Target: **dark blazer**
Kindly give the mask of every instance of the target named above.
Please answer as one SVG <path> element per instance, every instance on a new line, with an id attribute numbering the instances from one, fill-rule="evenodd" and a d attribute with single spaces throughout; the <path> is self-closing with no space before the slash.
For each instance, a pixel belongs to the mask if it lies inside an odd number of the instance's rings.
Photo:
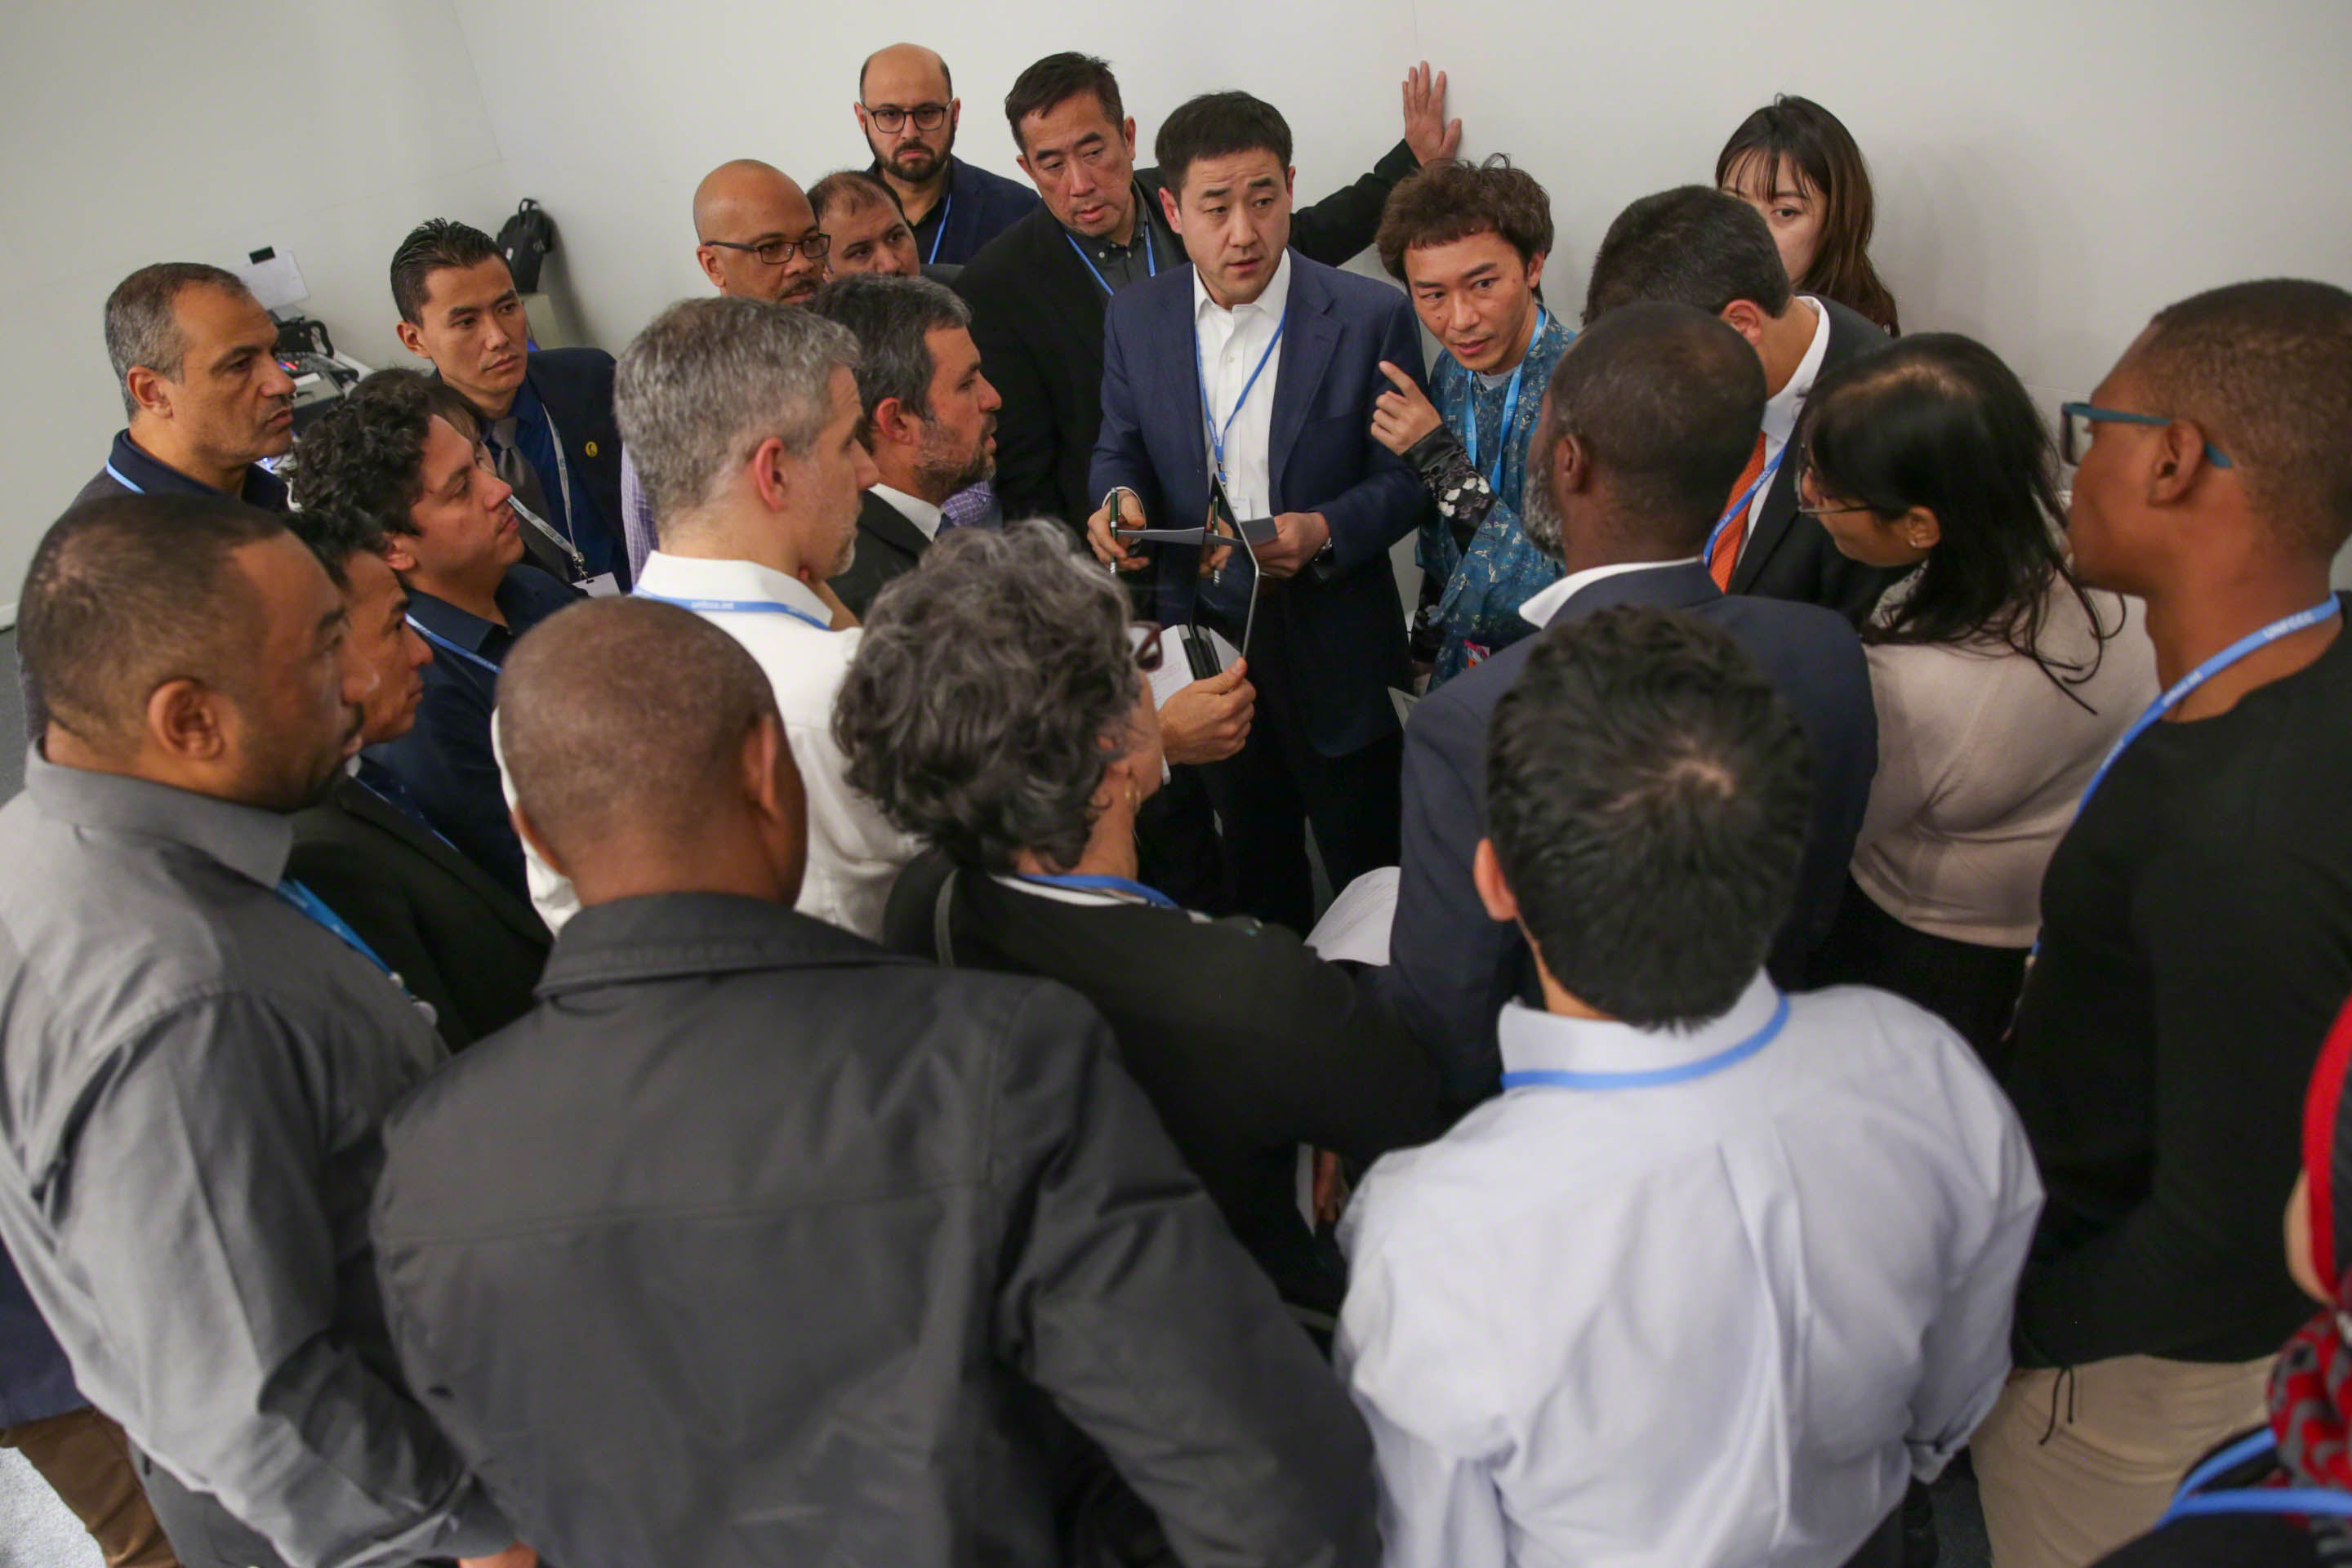
<path id="1" fill-rule="evenodd" d="M 861 499 L 855 558 L 849 568 L 828 581 L 831 587 L 853 614 L 863 619 L 882 584 L 913 568 L 931 542 L 918 527 L 887 500 L 869 490 Z"/>
<path id="2" fill-rule="evenodd" d="M 1800 464 L 1793 454 L 1782 463 L 1733 572 L 1729 592 L 1818 605 L 1839 612 L 1858 627 L 1867 619 L 1885 590 L 1909 569 L 1870 567 L 1843 555 L 1817 519 L 1797 516 Z M 1823 299 L 1820 302 L 1829 315 L 1830 335 L 1822 369 L 1825 371 L 1884 348 L 1889 341 L 1883 330 L 1846 306 Z"/>
<path id="3" fill-rule="evenodd" d="M 1331 525 L 1334 561 L 1264 587 L 1255 637 L 1283 638 L 1308 740 L 1323 756 L 1345 756 L 1396 731 L 1388 689 L 1409 681 L 1404 620 L 1388 551 L 1430 516 L 1430 496 L 1413 471 L 1370 434 L 1373 400 L 1389 384 L 1377 367 L 1385 359 L 1421 377 L 1423 366 L 1418 321 L 1405 294 L 1390 285 L 1321 265 L 1292 252 L 1287 312 L 1273 389 L 1270 464 L 1274 510 L 1320 511 Z M 1197 378 L 1178 372 L 1196 359 L 1193 272 L 1190 264 L 1121 291 L 1108 311 L 1100 427 L 1087 488 L 1097 496 L 1120 484 L 1136 491 L 1149 518 L 1160 527 L 1197 526 L 1209 503 L 1207 443 Z M 1186 619 L 1198 587 L 1197 550 L 1161 545 L 1151 573 L 1164 625 Z M 1286 595 L 1288 614 L 1268 616 L 1263 595 Z"/>
<path id="4" fill-rule="evenodd" d="M 1405 731 L 1401 876 L 1389 966 L 1376 982 L 1439 1060 L 1450 1100 L 1472 1104 L 1498 1091 L 1500 1067 L 1495 1024 L 1501 1005 L 1533 981 L 1528 953 L 1516 928 L 1490 920 L 1472 881 L 1473 852 L 1485 833 L 1486 742 L 1494 709 L 1523 668 L 1540 635 L 1517 642 L 1435 690 L 1415 708 Z M 1691 563 L 1609 576 L 1585 586 L 1555 614 L 1558 625 L 1618 604 L 1689 611 L 1723 627 L 1751 655 L 1792 709 L 1806 734 L 1812 765 L 1812 809 L 1797 899 L 1769 963 L 1782 986 L 1802 986 L 1804 963 L 1833 921 L 1877 763 L 1877 729 L 1866 663 L 1858 637 L 1837 615 L 1815 606 L 1720 594 L 1702 565 Z"/>
<path id="5" fill-rule="evenodd" d="M 442 838 L 353 778 L 345 778 L 324 801 L 297 815 L 288 875 L 301 881 L 351 925 L 436 1014 L 437 1030 L 454 1051 L 506 1025 L 527 1011 L 550 945 L 550 933 L 531 906 L 469 861 Z"/>
<path id="6" fill-rule="evenodd" d="M 1089 491 L 1089 469 L 1100 418 L 1106 292 L 1050 210 L 1041 205 L 972 258 L 955 286 L 973 309 L 972 332 L 988 378 L 1000 395 L 996 488 L 1005 517 L 1056 516 L 1078 531 L 1099 502 L 1100 491 Z M 1292 252 L 1336 267 L 1371 244 L 1389 190 L 1419 165 L 1402 142 L 1357 183 L 1292 216 Z M 1143 169 L 1136 176 L 1161 271 L 1188 267 L 1186 253 L 1160 211 L 1159 170 Z"/>
<path id="7" fill-rule="evenodd" d="M 73 505 L 101 497 L 131 493 L 215 496 L 223 493 L 153 458 L 133 442 L 127 428 L 116 436 L 106 464 L 74 497 Z M 258 463 L 247 467 L 238 498 L 265 510 L 283 514 L 289 510 L 288 486 Z"/>
<path id="8" fill-rule="evenodd" d="M 927 264 L 960 265 L 968 261 L 1000 233 L 1043 205 L 1034 187 L 980 168 L 950 154 L 947 192 L 914 228 L 919 254 Z M 868 173 L 881 178 L 879 161 L 869 165 Z"/>
<path id="9" fill-rule="evenodd" d="M 606 541 L 607 559 L 625 590 L 631 583 L 621 503 L 621 441 L 614 407 L 615 360 L 601 348 L 577 347 L 532 351 L 526 358 L 526 381 L 544 406 L 562 441 L 564 464 L 572 476 L 572 500 L 582 515 L 572 521 L 576 537 Z M 558 489 L 558 475 L 534 456 L 543 487 L 552 500 Z"/>
<path id="10" fill-rule="evenodd" d="M 66 1353 L 37 1309 L 5 1247 L 0 1247 L 0 1430 L 82 1409 L 89 1402 L 79 1394 Z"/>
<path id="11" fill-rule="evenodd" d="M 567 1568 L 735 1568 L 742 1563 L 1057 1564 L 1075 1558 L 1071 1509 L 1107 1450 L 1184 1563 L 1213 1568 L 1278 1563 L 1371 1568 L 1379 1557 L 1371 1446 L 1360 1416 L 1183 1164 L 1092 1007 L 1052 983 L 919 964 L 778 905 L 720 894 L 634 897 L 582 910 L 560 934 L 530 1015 L 454 1059 L 385 1120 L 372 1228 L 387 1323 L 409 1384 L 520 1535 Z"/>
<path id="12" fill-rule="evenodd" d="M 1079 992 L 1108 1018 L 1123 1060 L 1240 1239 L 1291 1303 L 1335 1315 L 1345 1289 L 1345 1268 L 1333 1239 L 1305 1226 L 1294 1201 L 1297 1147 L 1306 1142 L 1366 1163 L 1392 1149 L 1428 1141 L 1443 1129 L 1433 1062 L 1388 1010 L 1284 928 L 1242 918 L 1199 923 L 1182 911 L 1139 905 L 1076 906 L 1018 890 L 969 870 L 955 873 L 948 910 L 952 962 L 960 965 L 1055 979 Z M 950 864 L 935 850 L 910 864 L 894 888 L 884 923 L 887 946 L 938 962 L 937 918 Z"/>

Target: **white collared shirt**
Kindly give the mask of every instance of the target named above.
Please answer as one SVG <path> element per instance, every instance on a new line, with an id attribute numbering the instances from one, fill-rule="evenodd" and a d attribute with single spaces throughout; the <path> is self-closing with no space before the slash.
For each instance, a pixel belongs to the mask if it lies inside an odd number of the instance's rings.
<path id="1" fill-rule="evenodd" d="M 1224 468 L 1228 494 L 1239 520 L 1261 519 L 1272 513 L 1270 459 L 1272 412 L 1275 405 L 1281 354 L 1274 341 L 1286 311 L 1290 275 L 1286 250 L 1259 300 L 1227 310 L 1212 300 L 1197 271 L 1194 275 L 1196 342 L 1209 404 L 1203 428 L 1213 471 L 1215 461 L 1213 442 L 1208 442 L 1206 419 L 1221 431 L 1231 417 L 1231 432 L 1225 436 Z M 1241 395 L 1264 358 L 1265 368 L 1244 403 Z"/>
<path id="2" fill-rule="evenodd" d="M 2019 1121 L 1969 1047 L 1928 1013 L 1881 991 L 1843 987 L 1791 997 L 1785 1026 L 1755 1054 L 1679 1082 L 1507 1089 L 1433 1144 L 1381 1158 L 1342 1221 L 1350 1272 L 1337 1357 L 1377 1442 L 1387 1568 L 1584 1567 L 1842 1564 L 1901 1501 L 1911 1476 L 1934 1477 L 1990 1409 L 2005 1380 L 2014 1292 L 2042 1195 Z M 1504 1068 L 1608 1075 L 1699 1065 L 1765 1029 L 1779 998 L 1760 973 L 1726 1016 L 1683 1035 L 1507 1006 L 1498 1024 Z"/>
<path id="3" fill-rule="evenodd" d="M 848 786 L 845 761 L 830 731 L 833 703 L 859 641 L 860 632 L 829 630 L 830 612 L 816 594 L 794 578 L 750 562 L 689 558 L 656 551 L 648 555 L 634 591 L 663 599 L 776 604 L 799 615 L 754 610 L 697 609 L 749 650 L 769 678 L 805 795 L 808 824 L 807 860 L 796 910 L 870 939 L 879 939 L 886 900 L 900 870 L 921 849 L 920 842 L 897 830 L 871 801 Z M 572 888 L 526 847 L 532 900 L 552 931 L 579 909 Z"/>
<path id="4" fill-rule="evenodd" d="M 1823 366 L 1831 333 L 1828 308 L 1811 296 L 1794 296 L 1795 300 L 1811 308 L 1816 321 L 1810 345 L 1786 384 L 1767 400 L 1762 421 L 1766 465 L 1769 469 L 1791 438 L 1808 396 Z M 1740 548 L 1743 553 L 1773 485 L 1759 485 L 1748 508 L 1748 526 L 1741 536 Z"/>
<path id="5" fill-rule="evenodd" d="M 1592 583 L 1622 574 L 1698 563 L 1704 558 L 1696 556 L 1671 561 L 1656 562 L 1647 561 L 1614 563 L 1587 568 L 1567 575 L 1529 598 L 1518 608 L 1519 616 L 1538 628 L 1545 627 L 1572 596 Z"/>
<path id="6" fill-rule="evenodd" d="M 869 492 L 883 500 L 916 527 L 928 541 L 935 541 L 943 518 L 943 509 L 940 506 L 878 482 L 869 487 Z"/>

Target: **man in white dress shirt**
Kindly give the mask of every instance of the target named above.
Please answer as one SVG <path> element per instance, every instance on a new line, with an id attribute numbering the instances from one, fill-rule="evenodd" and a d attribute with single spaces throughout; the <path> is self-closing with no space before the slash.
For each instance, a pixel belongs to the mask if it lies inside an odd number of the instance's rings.
<path id="1" fill-rule="evenodd" d="M 797 910 L 869 938 L 877 935 L 890 884 L 919 847 L 889 826 L 872 804 L 848 787 L 830 728 L 833 700 L 858 640 L 845 611 L 825 584 L 852 557 L 860 493 L 877 475 L 860 437 L 856 342 L 837 323 L 752 300 L 721 297 L 679 302 L 660 314 L 621 356 L 614 401 L 624 429 L 638 432 L 635 450 L 659 536 L 634 591 L 703 614 L 743 644 L 768 673 L 807 796 L 810 846 Z M 534 859 L 533 900 L 554 929 L 577 908 L 569 888 Z"/>
<path id="2" fill-rule="evenodd" d="M 1352 1269 L 1338 1353 L 1378 1445 L 1391 1568 L 1498 1564 L 1821 1565 L 1900 1563 L 1899 1508 L 1912 1477 L 1934 1478 L 1994 1403 L 2007 1373 L 2011 1302 L 2042 1194 L 2016 1116 L 1961 1038 L 1913 1004 L 1863 987 L 1784 996 L 1761 970 L 1794 893 L 1807 818 L 1805 743 L 1787 708 L 1729 635 L 1689 615 L 1625 605 L 1549 628 L 1496 710 L 1487 757 L 1489 836 L 1476 848 L 1475 880 L 1493 918 L 1520 924 L 1538 963 L 1545 1009 L 1509 1004 L 1499 1021 L 1505 1089 L 1436 1143 L 1379 1162 L 1342 1226 Z"/>

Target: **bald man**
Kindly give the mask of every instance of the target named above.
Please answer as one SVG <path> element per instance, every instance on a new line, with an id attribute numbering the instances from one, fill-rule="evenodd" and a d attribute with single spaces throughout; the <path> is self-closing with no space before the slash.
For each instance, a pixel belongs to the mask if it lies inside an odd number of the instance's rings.
<path id="1" fill-rule="evenodd" d="M 875 158 L 869 171 L 891 186 L 913 230 L 918 255 L 925 266 L 961 265 L 991 239 L 1038 205 L 1038 196 L 1026 185 L 973 166 L 952 155 L 961 104 L 954 96 L 948 65 L 937 52 L 902 42 L 870 55 L 862 68 L 855 113 Z"/>
<path id="2" fill-rule="evenodd" d="M 698 260 L 711 283 L 724 295 L 795 305 L 805 304 L 824 281 L 827 245 L 807 196 L 794 181 L 769 163 L 754 159 L 737 159 L 714 168 L 698 185 L 693 203 Z"/>
<path id="3" fill-rule="evenodd" d="M 791 908 L 806 863 L 803 794 L 769 679 L 743 644 L 703 616 L 643 597 L 567 609 L 521 643 L 503 675 L 499 723 L 522 830 L 575 885 L 583 909 L 560 933 L 531 1014 L 453 1063 L 385 1126 L 373 1232 L 394 1338 L 412 1387 L 525 1531 L 564 1568 L 725 1568 L 752 1563 L 973 1563 L 1165 1560 L 1371 1567 L 1379 1554 L 1369 1439 L 1360 1417 L 1180 1158 L 1092 1007 L 1052 983 L 908 962 Z"/>

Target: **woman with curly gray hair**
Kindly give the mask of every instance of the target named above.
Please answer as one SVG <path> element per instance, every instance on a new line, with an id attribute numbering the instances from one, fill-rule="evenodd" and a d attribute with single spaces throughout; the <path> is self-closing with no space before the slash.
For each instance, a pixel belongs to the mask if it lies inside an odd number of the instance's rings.
<path id="1" fill-rule="evenodd" d="M 1329 1226 L 1300 1209 L 1299 1149 L 1306 1144 L 1363 1162 L 1442 1130 L 1433 1066 L 1411 1037 L 1349 977 L 1277 925 L 1194 916 L 1137 879 L 1136 812 L 1162 782 L 1161 746 L 1147 675 L 1160 657 L 1158 627 L 1131 626 L 1120 586 L 1072 552 L 1062 530 L 1034 522 L 950 533 L 876 599 L 835 711 L 851 784 L 933 848 L 901 875 L 884 923 L 889 946 L 943 963 L 1055 978 L 1089 998 L 1111 1022 L 1127 1066 L 1243 1241 L 1308 1326 L 1328 1330 L 1346 1281 Z"/>

